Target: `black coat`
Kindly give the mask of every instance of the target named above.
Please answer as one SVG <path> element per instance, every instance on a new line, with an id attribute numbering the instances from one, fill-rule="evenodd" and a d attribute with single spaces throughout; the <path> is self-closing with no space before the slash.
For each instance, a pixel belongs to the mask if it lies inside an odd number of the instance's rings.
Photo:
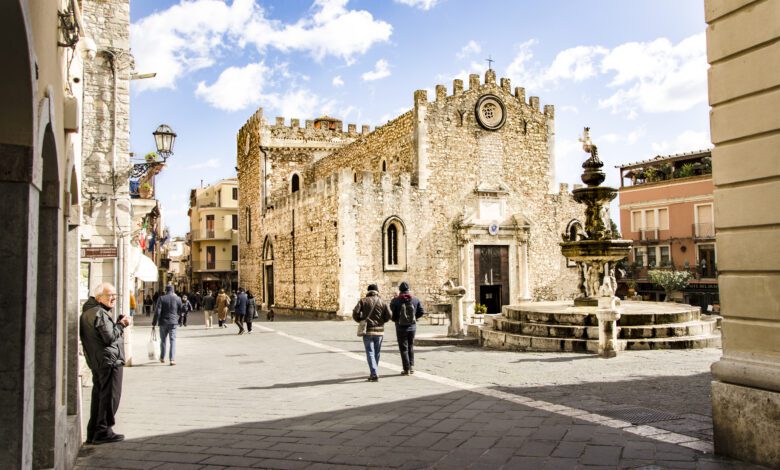
<path id="1" fill-rule="evenodd" d="M 162 296 L 158 299 L 156 311 L 152 325 L 157 327 L 157 324 L 170 326 L 173 325 L 178 325 L 178 318 L 179 314 L 182 310 L 182 302 L 180 298 L 172 292 Z"/>
<path id="2" fill-rule="evenodd" d="M 82 314 L 80 318 L 80 327 L 79 334 L 83 347 L 87 364 L 91 370 L 112 367 L 122 367 L 125 363 L 123 336 L 124 325 L 114 323 L 109 310 L 91 296 L 82 308 Z"/>

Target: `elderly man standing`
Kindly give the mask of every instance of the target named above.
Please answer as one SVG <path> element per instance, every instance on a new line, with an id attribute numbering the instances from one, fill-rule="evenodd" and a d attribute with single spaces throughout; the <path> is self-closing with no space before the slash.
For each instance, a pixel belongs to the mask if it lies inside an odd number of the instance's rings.
<path id="1" fill-rule="evenodd" d="M 179 315 L 182 309 L 182 300 L 175 294 L 172 284 L 166 287 L 166 294 L 162 296 L 158 299 L 155 316 L 152 325 L 155 328 L 159 322 L 160 328 L 160 362 L 165 363 L 166 344 L 168 337 L 170 342 L 169 355 L 169 363 L 172 367 L 176 364 L 175 359 L 175 352 L 176 330 L 178 323 Z"/>
<path id="2" fill-rule="evenodd" d="M 90 416 L 87 428 L 87 444 L 99 444 L 122 441 L 125 436 L 112 432 L 121 395 L 123 371 L 125 363 L 124 350 L 122 338 L 124 329 L 130 324 L 130 319 L 121 314 L 115 323 L 110 312 L 115 304 L 117 295 L 114 286 L 109 283 L 102 283 L 94 289 L 93 296 L 83 305 L 79 332 L 87 364 L 92 371 L 93 385 L 90 408 Z"/>

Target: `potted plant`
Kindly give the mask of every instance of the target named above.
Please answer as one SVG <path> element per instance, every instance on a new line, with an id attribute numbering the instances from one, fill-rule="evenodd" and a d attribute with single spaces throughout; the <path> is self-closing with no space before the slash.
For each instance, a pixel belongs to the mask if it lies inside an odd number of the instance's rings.
<path id="1" fill-rule="evenodd" d="M 648 271 L 648 276 L 651 281 L 663 289 L 664 289 L 667 302 L 672 302 L 672 295 L 674 291 L 679 291 L 685 288 L 688 284 L 691 278 L 691 273 L 687 271 L 664 270 L 656 269 Z"/>
<path id="2" fill-rule="evenodd" d="M 479 324 L 484 321 L 484 316 L 487 312 L 487 306 L 483 304 L 477 303 L 474 306 L 474 323 Z"/>
<path id="3" fill-rule="evenodd" d="M 636 293 L 637 281 L 634 279 L 628 279 L 626 282 L 628 289 L 628 297 L 634 297 Z"/>
<path id="4" fill-rule="evenodd" d="M 142 198 L 147 199 L 151 197 L 153 192 L 152 187 L 149 182 L 145 182 L 139 186 L 139 194 Z"/>
<path id="5" fill-rule="evenodd" d="M 146 161 L 147 162 L 152 162 L 156 161 L 157 157 L 157 154 L 154 152 L 148 152 L 144 157 L 144 158 Z"/>

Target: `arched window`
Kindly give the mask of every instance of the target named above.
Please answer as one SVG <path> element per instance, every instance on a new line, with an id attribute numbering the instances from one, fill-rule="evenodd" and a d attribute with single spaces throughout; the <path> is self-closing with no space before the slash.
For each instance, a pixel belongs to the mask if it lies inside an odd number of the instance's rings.
<path id="1" fill-rule="evenodd" d="M 387 163 L 385 159 L 384 158 L 381 162 L 381 170 L 382 172 L 386 172 L 387 170 Z"/>
<path id="2" fill-rule="evenodd" d="M 395 224 L 393 224 L 388 227 L 387 232 L 387 264 L 391 266 L 398 264 L 398 231 Z"/>
<path id="3" fill-rule="evenodd" d="M 386 271 L 406 271 L 406 233 L 404 224 L 398 216 L 392 216 L 385 220 L 382 228 L 383 268 Z"/>
<path id="4" fill-rule="evenodd" d="M 274 258 L 273 249 L 273 245 L 271 239 L 267 236 L 265 240 L 263 248 L 262 257 L 263 261 L 272 261 Z"/>
<path id="5" fill-rule="evenodd" d="M 353 171 L 353 182 L 356 183 L 358 182 L 358 178 L 357 173 L 356 171 Z"/>
<path id="6" fill-rule="evenodd" d="M 292 175 L 291 180 L 290 189 L 291 187 L 291 193 L 294 193 L 299 191 L 300 187 L 300 179 L 299 175 L 296 173 Z"/>

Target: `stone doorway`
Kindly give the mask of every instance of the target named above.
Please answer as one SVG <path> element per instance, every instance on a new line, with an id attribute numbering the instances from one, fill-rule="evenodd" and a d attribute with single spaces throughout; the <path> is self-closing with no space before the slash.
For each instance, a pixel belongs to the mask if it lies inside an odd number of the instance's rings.
<path id="1" fill-rule="evenodd" d="M 488 313 L 501 313 L 501 307 L 510 303 L 509 268 L 509 245 L 474 245 L 475 298 L 480 303 L 486 305 Z"/>
<path id="2" fill-rule="evenodd" d="M 273 265 L 271 264 L 265 266 L 265 296 L 266 302 L 269 307 L 274 304 L 273 271 Z"/>

